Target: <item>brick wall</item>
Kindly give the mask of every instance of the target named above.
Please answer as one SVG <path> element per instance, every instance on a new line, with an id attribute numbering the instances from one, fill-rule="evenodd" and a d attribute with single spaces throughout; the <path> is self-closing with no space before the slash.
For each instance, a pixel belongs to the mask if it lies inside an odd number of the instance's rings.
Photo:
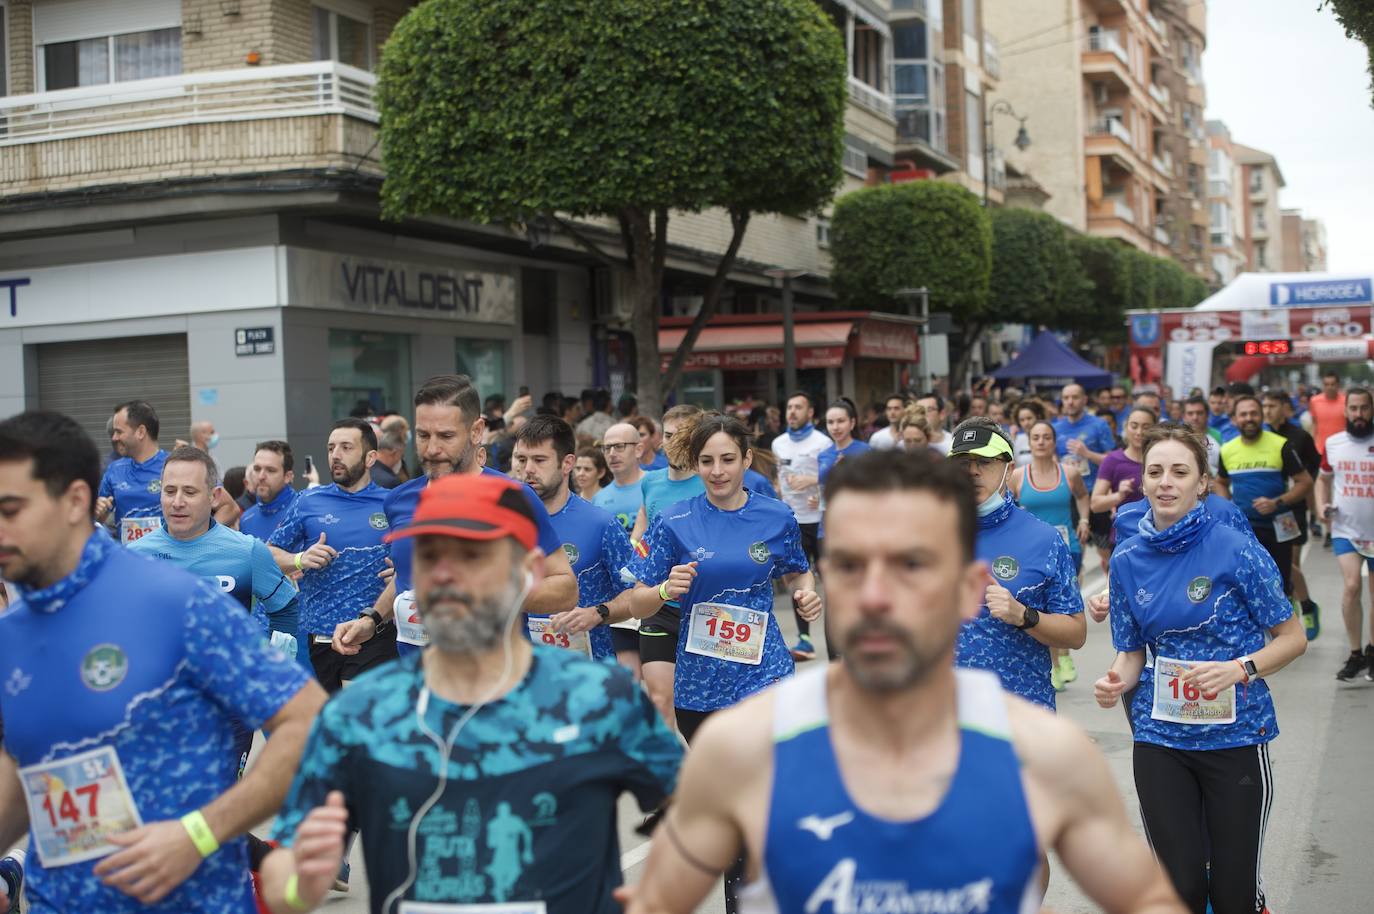
<path id="1" fill-rule="evenodd" d="M 9 0 L 7 6 L 9 79 L 8 92 L 12 95 L 26 94 L 35 91 L 32 20 L 32 0 Z"/>

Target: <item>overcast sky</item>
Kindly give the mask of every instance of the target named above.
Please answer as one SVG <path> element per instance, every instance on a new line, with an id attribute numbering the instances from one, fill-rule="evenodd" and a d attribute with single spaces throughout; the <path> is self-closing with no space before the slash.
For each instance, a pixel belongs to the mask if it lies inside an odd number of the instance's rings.
<path id="1" fill-rule="evenodd" d="M 1306 217 L 1323 219 L 1327 230 L 1329 269 L 1333 272 L 1374 272 L 1374 121 L 1365 46 L 1346 37 L 1330 9 L 1317 10 L 1318 0 L 1208 0 L 1208 44 L 1203 58 L 1208 118 L 1225 121 L 1234 141 L 1274 154 L 1287 184 L 1279 196 L 1284 208 L 1302 208 Z"/>

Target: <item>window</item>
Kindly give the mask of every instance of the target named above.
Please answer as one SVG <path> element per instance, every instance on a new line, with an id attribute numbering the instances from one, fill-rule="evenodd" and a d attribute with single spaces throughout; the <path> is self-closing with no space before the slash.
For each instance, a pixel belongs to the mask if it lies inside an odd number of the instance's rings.
<path id="1" fill-rule="evenodd" d="M 468 375 L 483 398 L 506 391 L 507 345 L 504 341 L 488 340 L 455 340 L 455 368 L 458 373 Z"/>
<path id="2" fill-rule="evenodd" d="M 8 95 L 8 35 L 7 6 L 0 2 L 0 97 Z"/>
<path id="3" fill-rule="evenodd" d="M 1264 183 L 1262 170 L 1258 168 L 1253 168 L 1250 173 L 1250 192 L 1253 194 L 1259 194 L 1264 192 Z"/>
<path id="4" fill-rule="evenodd" d="M 904 142 L 921 142 L 943 152 L 946 148 L 944 121 L 945 100 L 942 62 L 932 58 L 933 50 L 938 48 L 939 37 L 933 26 L 920 19 L 911 18 L 893 22 L 893 88 L 899 139 Z M 940 3 L 931 3 L 931 9 L 937 9 Z"/>
<path id="5" fill-rule="evenodd" d="M 372 47 L 370 22 L 358 16 L 346 14 L 316 5 L 313 9 L 313 39 L 314 59 L 335 61 L 369 71 L 372 66 Z"/>
<path id="6" fill-rule="evenodd" d="M 962 29 L 964 34 L 976 38 L 978 34 L 977 26 L 978 12 L 978 0 L 963 0 L 962 5 Z"/>
<path id="7" fill-rule="evenodd" d="M 829 249 L 831 246 L 831 223 L 829 219 L 819 219 L 815 222 L 817 241 L 817 246 L 822 249 Z"/>
<path id="8" fill-rule="evenodd" d="M 176 27 L 133 33 L 45 44 L 41 47 L 44 82 L 43 91 L 49 91 L 180 74 L 182 70 L 181 51 L 181 28 Z"/>
<path id="9" fill-rule="evenodd" d="M 885 88 L 883 84 L 883 73 L 885 62 L 884 37 L 867 25 L 857 23 L 854 32 L 853 59 L 851 63 L 851 75 L 862 82 L 881 91 Z"/>
<path id="10" fill-rule="evenodd" d="M 984 154 L 982 132 L 983 128 L 981 99 L 975 93 L 965 92 L 965 133 L 966 159 L 969 177 L 980 182 L 984 180 Z"/>
<path id="11" fill-rule="evenodd" d="M 406 335 L 331 329 L 329 333 L 329 354 L 332 416 L 343 417 L 364 411 L 375 415 L 387 410 L 403 409 L 408 403 L 412 392 L 410 362 L 410 341 Z"/>
<path id="12" fill-rule="evenodd" d="M 1258 242 L 1254 245 L 1257 266 L 1264 267 L 1268 266 L 1267 262 L 1266 249 L 1267 245 L 1263 242 Z"/>
<path id="13" fill-rule="evenodd" d="M 868 157 L 866 152 L 862 149 L 846 144 L 844 148 L 842 167 L 845 172 L 861 179 L 866 179 L 868 175 Z"/>

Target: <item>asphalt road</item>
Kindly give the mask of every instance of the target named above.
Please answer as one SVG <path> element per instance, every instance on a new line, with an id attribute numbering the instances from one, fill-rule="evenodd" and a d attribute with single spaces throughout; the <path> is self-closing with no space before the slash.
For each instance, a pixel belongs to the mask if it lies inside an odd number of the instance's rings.
<path id="1" fill-rule="evenodd" d="M 1271 746 L 1276 793 L 1264 850 L 1264 880 L 1272 914 L 1353 914 L 1374 910 L 1374 867 L 1371 863 L 1371 845 L 1374 841 L 1374 791 L 1370 786 L 1370 768 L 1374 755 L 1374 682 L 1339 683 L 1333 678 L 1348 650 L 1340 616 L 1340 577 L 1331 551 L 1309 546 L 1305 561 L 1310 588 L 1323 610 L 1324 630 L 1305 655 L 1271 681 L 1281 733 Z M 1081 677 L 1059 696 L 1059 712 L 1084 727 L 1105 754 L 1134 823 L 1139 825 L 1131 768 L 1131 739 L 1121 710 L 1102 711 L 1092 700 L 1091 682 L 1107 668 L 1113 656 L 1108 626 L 1090 623 L 1087 645 L 1075 654 Z M 632 831 L 641 818 L 628 796 L 620 806 L 622 858 L 627 881 L 636 881 L 649 845 Z M 1045 905 L 1059 914 L 1099 911 L 1080 893 L 1058 861 L 1052 858 L 1052 878 Z M 366 886 L 360 858 L 355 850 L 353 889 L 346 895 L 334 894 L 323 910 L 336 914 L 368 912 Z M 796 630 L 789 605 L 780 601 L 778 614 L 789 643 Z M 714 893 L 697 909 L 702 914 L 720 914 L 724 909 L 720 894 Z M 1085 581 L 1086 594 L 1102 589 L 1102 575 L 1095 570 Z"/>

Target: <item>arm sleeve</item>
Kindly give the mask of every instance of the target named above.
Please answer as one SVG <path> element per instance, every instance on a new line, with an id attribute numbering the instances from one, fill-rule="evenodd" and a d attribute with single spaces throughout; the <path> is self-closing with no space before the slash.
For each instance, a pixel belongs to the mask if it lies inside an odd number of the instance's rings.
<path id="1" fill-rule="evenodd" d="M 203 581 L 196 580 L 186 606 L 184 629 L 184 653 L 192 682 L 204 693 L 242 721 L 250 729 L 258 729 L 278 712 L 308 682 L 308 674 L 296 663 L 271 646 L 257 623 L 236 604 Z"/>
<path id="2" fill-rule="evenodd" d="M 810 570 L 810 565 L 801 543 L 801 533 L 799 524 L 794 515 L 789 512 L 784 533 L 783 553 L 773 567 L 772 576 L 776 578 L 789 573 L 803 573 Z"/>
<path id="3" fill-rule="evenodd" d="M 278 567 L 267 545 L 257 540 L 253 540 L 251 558 L 253 581 L 253 593 L 263 610 L 269 614 L 277 613 L 291 604 L 297 598 L 297 592 L 294 586 Z"/>
<path id="4" fill-rule="evenodd" d="M 277 815 L 271 837 L 285 847 L 291 846 L 298 828 L 304 818 L 313 808 L 324 805 L 328 792 L 337 789 L 342 791 L 349 809 L 350 829 L 356 821 L 347 764 L 348 748 L 340 735 L 343 728 L 344 717 L 336 703 L 331 702 L 324 707 L 314 723 L 302 755 L 299 766 L 284 803 Z"/>
<path id="5" fill-rule="evenodd" d="M 268 539 L 268 544 L 288 552 L 297 553 L 309 547 L 305 540 L 305 532 L 303 519 L 299 510 L 302 498 L 298 497 L 286 511 L 283 519 Z"/>
<path id="6" fill-rule="evenodd" d="M 1117 651 L 1130 652 L 1145 649 L 1145 640 L 1127 600 L 1127 584 L 1119 570 L 1117 557 L 1113 557 L 1110 564 L 1109 584 L 1110 602 L 1110 620 L 1113 644 Z"/>
<path id="7" fill-rule="evenodd" d="M 1116 449 L 1115 441 L 1109 428 L 1102 422 L 1097 428 L 1093 450 L 1105 454 Z"/>
<path id="8" fill-rule="evenodd" d="M 108 497 L 113 496 L 113 487 L 110 481 L 110 472 L 108 467 L 102 476 L 98 491 L 98 497 Z"/>
<path id="9" fill-rule="evenodd" d="M 1281 457 L 1284 475 L 1287 479 L 1307 471 L 1291 442 L 1286 442 L 1281 449 Z"/>
<path id="10" fill-rule="evenodd" d="M 1252 537 L 1241 549 L 1237 558 L 1236 576 L 1250 616 L 1261 628 L 1268 629 L 1288 619 L 1292 614 L 1292 606 L 1283 591 L 1282 578 L 1272 556 Z"/>
<path id="11" fill-rule="evenodd" d="M 664 516 L 661 512 L 650 525 L 641 542 L 644 552 L 637 552 L 627 568 L 636 581 L 655 587 L 666 579 L 673 566 L 676 553 L 672 535 L 668 530 L 664 521 Z"/>
<path id="12" fill-rule="evenodd" d="M 1077 573 L 1067 546 L 1060 535 L 1056 531 L 1051 540 L 1049 559 L 1049 577 L 1045 606 L 1039 611 L 1057 614 L 1080 614 L 1085 610 L 1077 582 Z"/>

